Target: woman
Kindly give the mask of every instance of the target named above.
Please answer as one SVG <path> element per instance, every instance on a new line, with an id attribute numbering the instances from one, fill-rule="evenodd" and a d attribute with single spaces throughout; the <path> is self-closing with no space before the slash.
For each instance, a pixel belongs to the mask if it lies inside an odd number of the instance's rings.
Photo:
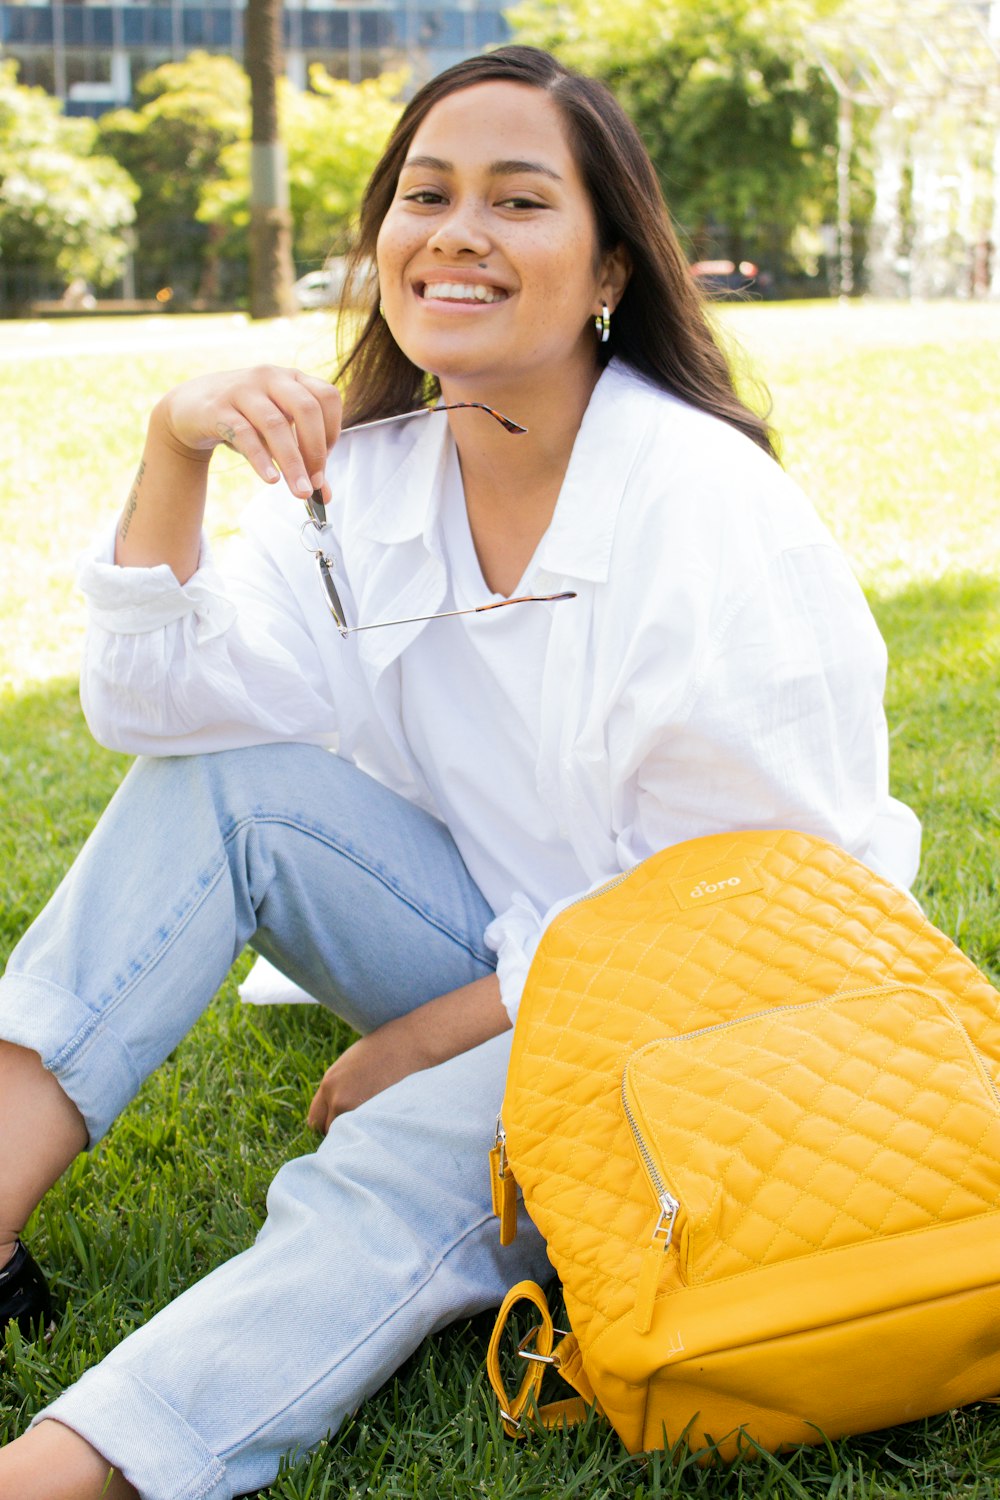
<path id="1" fill-rule="evenodd" d="M 0 985 L 0 1234 L 6 1316 L 44 1312 L 44 1281 L 17 1237 L 39 1197 L 80 1149 L 94 1142 L 191 1025 L 246 942 L 357 1027 L 362 1036 L 326 1071 L 309 1120 L 326 1136 L 315 1155 L 278 1173 L 258 1242 L 172 1303 L 42 1414 L 0 1455 L 0 1495 L 230 1497 L 269 1482 L 283 1452 L 316 1443 L 432 1330 L 499 1301 L 509 1284 L 546 1274 L 542 1243 L 528 1224 L 502 1252 L 491 1216 L 483 1164 L 501 1094 L 511 1025 L 529 962 L 550 910 L 662 846 L 734 826 L 795 826 L 833 839 L 905 885 L 916 871 L 916 823 L 887 793 L 883 647 L 856 585 L 827 533 L 774 461 L 765 425 L 740 403 L 713 343 L 639 139 L 608 94 L 545 55 L 519 46 L 461 64 L 427 84 L 406 111 L 365 196 L 356 262 L 379 268 L 370 314 L 341 374 L 348 377 L 344 427 L 418 410 L 429 396 L 453 409 L 341 435 L 340 397 L 332 386 L 290 370 L 237 372 L 187 382 L 154 408 L 141 469 L 111 542 L 83 575 L 92 610 L 82 692 L 92 728 L 105 743 L 155 757 L 139 762 L 57 895 L 19 946 Z M 200 530 L 210 453 L 221 441 L 284 490 L 266 493 L 249 512 L 242 551 L 224 582 L 202 548 Z"/>

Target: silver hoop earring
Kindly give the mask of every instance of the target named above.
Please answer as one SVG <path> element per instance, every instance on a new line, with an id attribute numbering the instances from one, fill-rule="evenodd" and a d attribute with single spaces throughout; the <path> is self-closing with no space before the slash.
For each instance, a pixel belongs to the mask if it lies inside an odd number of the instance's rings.
<path id="1" fill-rule="evenodd" d="M 599 342 L 603 344 L 609 342 L 610 332 L 610 322 L 611 314 L 607 303 L 602 301 L 600 314 L 595 315 L 594 322 L 595 328 L 599 336 Z"/>

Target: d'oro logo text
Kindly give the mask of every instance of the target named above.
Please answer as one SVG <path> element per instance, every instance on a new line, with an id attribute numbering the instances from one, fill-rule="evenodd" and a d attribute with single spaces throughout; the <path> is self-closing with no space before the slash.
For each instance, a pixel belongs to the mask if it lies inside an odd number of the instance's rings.
<path id="1" fill-rule="evenodd" d="M 695 879 L 694 870 L 670 883 L 670 889 L 677 906 L 682 910 L 702 909 L 718 902 L 745 896 L 762 888 L 760 873 L 746 858 L 729 861 Z"/>
<path id="2" fill-rule="evenodd" d="M 702 880 L 697 886 L 690 891 L 691 898 L 695 899 L 722 892 L 726 887 L 737 887 L 744 884 L 740 876 L 732 876 L 713 883 Z"/>

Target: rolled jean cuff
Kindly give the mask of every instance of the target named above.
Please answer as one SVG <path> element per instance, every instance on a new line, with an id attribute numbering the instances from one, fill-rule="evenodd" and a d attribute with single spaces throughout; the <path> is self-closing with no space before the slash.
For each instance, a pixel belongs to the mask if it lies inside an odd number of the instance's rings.
<path id="1" fill-rule="evenodd" d="M 140 1479 L 130 1460 L 139 1451 L 143 1453 L 141 1500 L 229 1500 L 225 1463 L 215 1456 L 186 1422 L 160 1397 L 134 1375 L 98 1367 L 84 1374 L 78 1383 L 35 1417 L 31 1426 L 51 1418 L 76 1432 L 132 1484 L 139 1488 Z"/>
<path id="2" fill-rule="evenodd" d="M 106 1025 L 104 1016 L 67 990 L 49 980 L 9 971 L 0 980 L 0 1038 L 38 1053 L 46 1069 L 53 1074 L 82 1115 L 87 1126 L 90 1146 L 96 1145 L 116 1117 L 137 1092 L 143 1078 L 130 1052 Z"/>

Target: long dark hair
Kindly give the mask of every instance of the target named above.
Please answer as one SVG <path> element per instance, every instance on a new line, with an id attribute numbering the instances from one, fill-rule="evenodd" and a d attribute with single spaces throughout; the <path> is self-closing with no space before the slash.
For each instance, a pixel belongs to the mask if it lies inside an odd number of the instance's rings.
<path id="1" fill-rule="evenodd" d="M 615 356 L 663 389 L 738 428 L 773 457 L 768 423 L 745 405 L 736 392 L 730 367 L 717 343 L 666 208 L 652 163 L 632 122 L 603 83 L 571 71 L 542 49 L 515 45 L 465 60 L 434 77 L 418 91 L 401 116 L 365 191 L 342 311 L 369 277 L 362 301 L 362 326 L 336 378 L 348 377 L 345 419 L 349 425 L 409 410 L 438 395 L 436 379 L 415 366 L 397 345 L 379 311 L 378 280 L 370 280 L 378 234 L 393 198 L 399 174 L 418 128 L 432 108 L 444 97 L 482 82 L 509 81 L 534 86 L 547 92 L 561 111 L 574 155 L 595 212 L 601 254 L 624 245 L 631 260 L 631 276 L 613 317 L 611 343 L 597 346 L 600 358 Z"/>

